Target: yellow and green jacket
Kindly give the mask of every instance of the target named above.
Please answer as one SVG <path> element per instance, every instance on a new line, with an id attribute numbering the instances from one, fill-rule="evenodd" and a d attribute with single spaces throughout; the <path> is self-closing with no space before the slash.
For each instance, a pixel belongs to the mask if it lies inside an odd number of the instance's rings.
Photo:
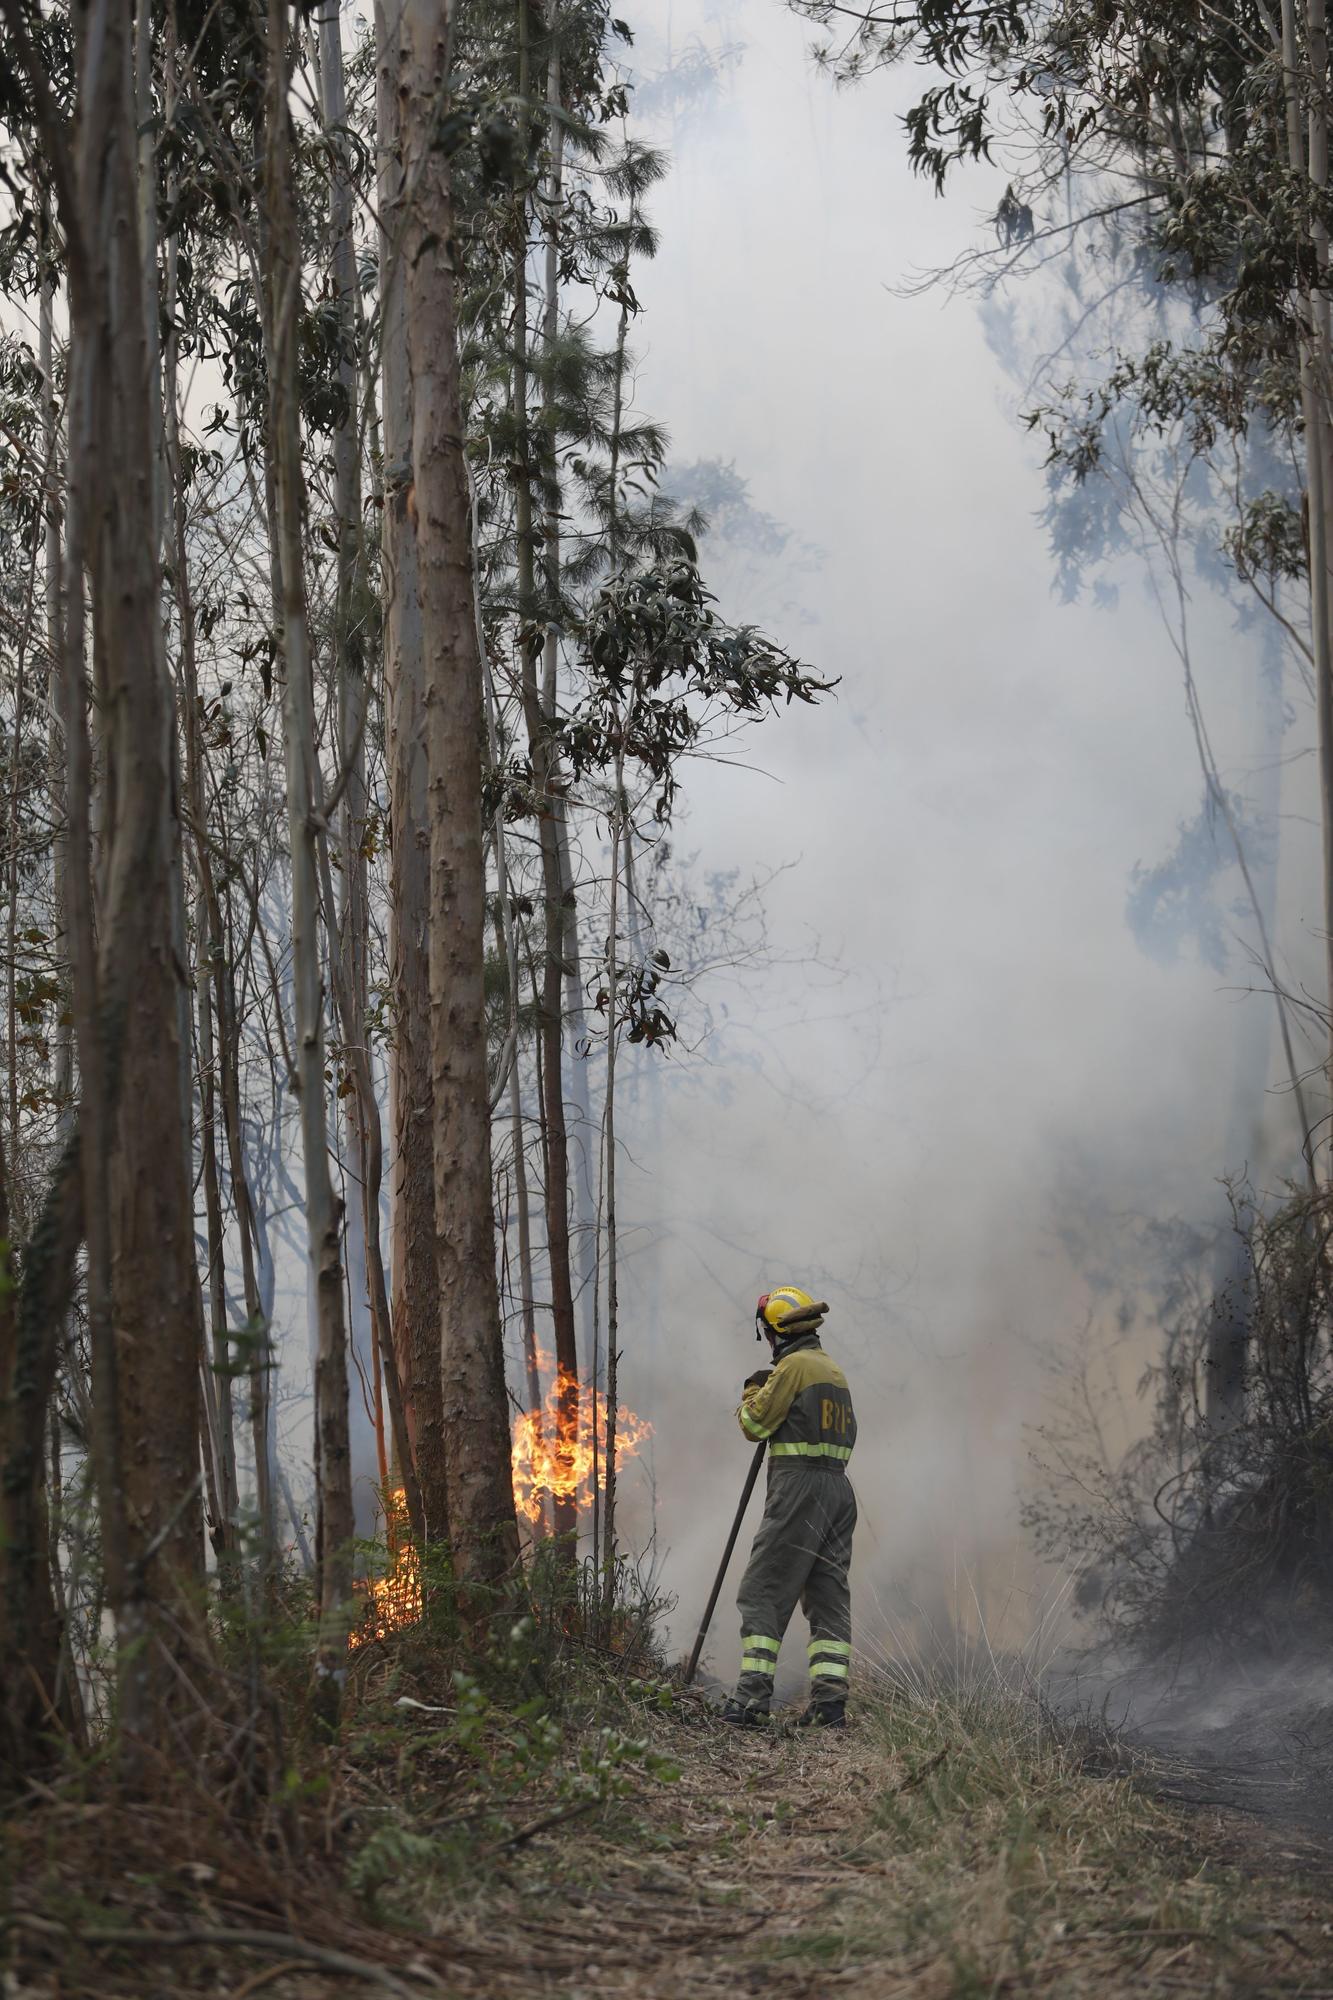
<path id="1" fill-rule="evenodd" d="M 768 1440 L 770 1464 L 817 1464 L 844 1469 L 856 1441 L 856 1422 L 850 1393 L 844 1373 L 820 1346 L 818 1335 L 812 1332 L 779 1349 L 779 1357 L 765 1382 L 746 1387 L 737 1415 L 742 1433 L 753 1442 Z"/>

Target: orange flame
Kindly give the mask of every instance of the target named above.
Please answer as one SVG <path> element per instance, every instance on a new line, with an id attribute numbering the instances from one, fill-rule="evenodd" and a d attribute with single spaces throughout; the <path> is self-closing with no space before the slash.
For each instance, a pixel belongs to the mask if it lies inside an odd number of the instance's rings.
<path id="1" fill-rule="evenodd" d="M 515 1504 L 520 1516 L 540 1527 L 548 1500 L 572 1500 L 580 1512 L 590 1509 L 594 1490 L 606 1490 L 605 1446 L 607 1402 L 600 1390 L 594 1398 L 580 1386 L 577 1423 L 573 1437 L 561 1436 L 561 1397 L 566 1375 L 552 1369 L 552 1357 L 538 1350 L 538 1367 L 550 1380 L 540 1411 L 519 1413 L 513 1426 L 512 1467 Z M 356 1586 L 366 1605 L 348 1640 L 354 1649 L 418 1622 L 423 1612 L 420 1554 L 411 1539 L 404 1491 L 401 1487 L 386 1496 L 386 1570 L 382 1576 L 368 1578 Z M 616 1411 L 616 1466 L 637 1455 L 653 1433 L 653 1425 L 622 1405 Z"/>
<path id="2" fill-rule="evenodd" d="M 399 1488 L 387 1496 L 386 1509 L 387 1564 L 384 1576 L 368 1578 L 360 1587 L 367 1601 L 366 1608 L 348 1639 L 352 1648 L 386 1638 L 390 1632 L 415 1624 L 422 1616 L 423 1602 L 419 1553 L 409 1536 L 405 1489 Z"/>
<path id="3" fill-rule="evenodd" d="M 520 1517 L 540 1527 L 548 1500 L 572 1501 L 580 1512 L 592 1505 L 595 1475 L 597 1491 L 605 1491 L 606 1398 L 599 1390 L 594 1397 L 584 1386 L 579 1388 L 577 1425 L 572 1436 L 562 1433 L 561 1398 L 568 1377 L 561 1371 L 552 1372 L 552 1357 L 539 1350 L 536 1358 L 542 1374 L 552 1377 L 539 1410 L 519 1413 L 513 1425 L 512 1469 L 515 1503 Z M 616 1466 L 637 1455 L 654 1430 L 652 1424 L 620 1404 L 616 1417 Z"/>

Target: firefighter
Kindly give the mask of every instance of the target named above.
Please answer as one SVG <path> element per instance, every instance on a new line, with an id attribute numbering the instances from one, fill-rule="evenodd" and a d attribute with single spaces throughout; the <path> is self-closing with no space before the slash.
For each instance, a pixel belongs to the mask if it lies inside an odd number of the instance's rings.
<path id="1" fill-rule="evenodd" d="M 796 1286 L 785 1285 L 760 1297 L 756 1311 L 756 1338 L 768 1339 L 774 1365 L 748 1377 L 737 1414 L 742 1432 L 751 1442 L 769 1441 L 765 1511 L 737 1598 L 742 1624 L 742 1666 L 736 1689 L 723 1708 L 723 1720 L 744 1727 L 763 1727 L 768 1721 L 780 1643 L 798 1600 L 809 1623 L 810 1703 L 801 1718 L 801 1724 L 843 1728 L 851 1646 L 849 1568 L 857 1508 L 847 1468 L 856 1436 L 856 1422 L 846 1377 L 821 1346 L 819 1331 L 829 1307 Z"/>

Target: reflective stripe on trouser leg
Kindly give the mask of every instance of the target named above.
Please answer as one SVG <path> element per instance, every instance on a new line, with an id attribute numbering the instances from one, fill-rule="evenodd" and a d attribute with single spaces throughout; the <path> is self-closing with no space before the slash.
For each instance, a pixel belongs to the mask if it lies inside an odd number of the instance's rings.
<path id="1" fill-rule="evenodd" d="M 811 1640 L 808 1647 L 808 1659 L 812 1678 L 822 1674 L 828 1677 L 847 1679 L 851 1649 L 850 1642 L 820 1638 Z"/>
<path id="2" fill-rule="evenodd" d="M 736 1692 L 749 1702 L 761 1705 L 766 1710 L 771 1702 L 780 1640 L 769 1635 L 743 1632 L 740 1670 Z"/>
<path id="3" fill-rule="evenodd" d="M 742 1633 L 741 1673 L 755 1672 L 773 1679 L 780 1646 L 778 1639 L 766 1635 Z"/>
<path id="4" fill-rule="evenodd" d="M 812 1694 L 823 1699 L 845 1699 L 851 1649 L 850 1642 L 824 1639 L 812 1639 L 808 1648 L 808 1660 Z"/>

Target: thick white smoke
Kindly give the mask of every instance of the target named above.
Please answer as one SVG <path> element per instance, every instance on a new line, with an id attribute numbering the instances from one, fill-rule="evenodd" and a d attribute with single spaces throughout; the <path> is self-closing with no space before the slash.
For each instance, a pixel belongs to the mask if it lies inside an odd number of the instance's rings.
<path id="1" fill-rule="evenodd" d="M 1109 1338 L 1097 1297 L 1059 1230 L 1075 1205 L 1102 1216 L 1210 1217 L 1220 1174 L 1264 1164 L 1225 1156 L 1233 1046 L 1253 970 L 1147 958 L 1124 921 L 1131 871 L 1168 853 L 1202 786 L 1175 656 L 1132 565 L 1113 609 L 1058 603 L 1037 513 L 1044 499 L 1039 447 L 1015 423 L 1014 394 L 971 299 L 895 297 L 889 286 L 971 244 L 1004 183 L 984 171 L 943 204 L 908 174 L 900 115 L 913 91 L 910 73 L 839 94 L 808 65 L 808 31 L 771 0 L 630 7 L 647 138 L 673 148 L 673 173 L 654 199 L 662 251 L 641 282 L 639 402 L 672 428 L 675 462 L 732 461 L 754 507 L 791 533 L 785 548 L 718 532 L 702 558 L 729 616 L 760 622 L 842 684 L 835 702 L 769 721 L 745 745 L 751 770 L 701 764 L 688 772 L 689 820 L 677 849 L 741 877 L 794 861 L 767 890 L 767 937 L 777 959 L 814 956 L 843 974 L 778 965 L 737 978 L 701 1061 L 670 1064 L 626 1129 L 625 1215 L 642 1226 L 624 1313 L 624 1394 L 656 1418 L 656 1522 L 683 1643 L 700 1606 L 747 1463 L 731 1411 L 754 1354 L 749 1321 L 760 1286 L 791 1278 L 833 1301 L 826 1342 L 849 1367 L 860 1413 L 858 1607 L 867 1632 L 894 1598 L 975 1623 L 972 1590 L 1021 1639 L 1050 1583 L 1021 1552 L 1016 1510 L 1050 1347 Z M 1227 783 L 1245 785 L 1258 648 L 1202 590 L 1195 612 L 1202 684 Z M 1285 946 L 1300 968 L 1317 960 L 1299 891 L 1315 862 L 1298 753 L 1310 738 L 1302 694 L 1284 754 Z M 736 1652 L 728 1589 L 713 1654 L 725 1674 Z M 1111 1364 L 1129 1390 L 1152 1341 Z M 689 91 L 661 79 L 668 62 L 688 65 Z"/>

